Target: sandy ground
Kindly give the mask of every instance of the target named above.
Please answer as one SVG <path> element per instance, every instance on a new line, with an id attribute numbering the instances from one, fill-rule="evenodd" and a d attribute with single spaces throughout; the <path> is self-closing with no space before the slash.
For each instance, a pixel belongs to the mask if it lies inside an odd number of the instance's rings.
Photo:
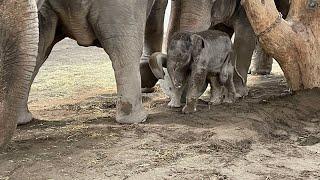
<path id="1" fill-rule="evenodd" d="M 65 40 L 57 46 L 40 72 L 33 86 L 30 99 L 30 108 L 36 119 L 30 124 L 18 127 L 15 137 L 8 147 L 0 152 L 0 179 L 222 179 L 320 179 L 320 90 L 314 90 L 290 95 L 284 79 L 279 67 L 275 64 L 273 74 L 268 76 L 249 76 L 250 93 L 248 97 L 233 104 L 209 107 L 205 101 L 208 97 L 204 96 L 199 106 L 199 112 L 191 115 L 182 115 L 179 109 L 171 109 L 166 107 L 168 100 L 159 89 L 156 93 L 143 95 L 144 104 L 150 115 L 148 122 L 137 125 L 122 125 L 115 123 L 115 84 L 110 62 L 107 56 L 101 49 L 77 47 L 71 40 Z"/>

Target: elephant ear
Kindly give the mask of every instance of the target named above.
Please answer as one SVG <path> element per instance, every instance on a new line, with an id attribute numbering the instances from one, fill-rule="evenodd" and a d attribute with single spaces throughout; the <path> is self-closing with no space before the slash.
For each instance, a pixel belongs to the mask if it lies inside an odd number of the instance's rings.
<path id="1" fill-rule="evenodd" d="M 153 53 L 150 57 L 149 64 L 149 66 L 152 72 L 157 79 L 164 79 L 165 73 L 163 69 L 165 67 L 167 67 L 167 55 L 159 52 L 155 52 L 157 53 Z"/>
<path id="2" fill-rule="evenodd" d="M 197 34 L 193 34 L 190 38 L 191 39 L 192 47 L 192 56 L 195 57 L 199 55 L 202 50 L 205 46 L 205 44 L 204 40 L 201 36 Z"/>
<path id="3" fill-rule="evenodd" d="M 237 7 L 240 5 L 240 0 L 216 0 L 213 2 L 213 6 L 211 12 L 211 21 L 213 25 L 214 25 L 225 22 L 231 18 L 235 12 Z"/>

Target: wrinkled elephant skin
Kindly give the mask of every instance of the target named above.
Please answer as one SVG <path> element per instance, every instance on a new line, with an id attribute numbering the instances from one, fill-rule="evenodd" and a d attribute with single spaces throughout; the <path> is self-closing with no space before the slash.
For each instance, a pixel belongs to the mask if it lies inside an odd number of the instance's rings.
<path id="1" fill-rule="evenodd" d="M 35 70 L 32 76 L 32 83 L 40 68 L 49 55 L 54 45 L 58 42 L 67 37 L 74 39 L 80 46 L 93 46 L 102 47 L 110 57 L 115 74 L 117 86 L 117 96 L 118 94 L 116 120 L 121 123 L 138 123 L 146 120 L 147 115 L 142 105 L 141 86 L 152 87 L 155 81 L 154 77 L 150 77 L 150 71 L 145 65 L 146 63 L 139 64 L 144 40 L 143 40 L 147 18 L 150 13 L 154 0 L 134 0 L 130 1 L 124 0 L 97 0 L 93 1 L 89 0 L 75 0 L 71 1 L 59 0 L 42 0 L 42 2 L 38 2 L 39 8 L 39 16 L 40 38 L 38 54 Z M 150 79 L 141 79 L 140 69 L 148 69 L 142 72 Z M 29 113 L 25 104 L 24 116 Z M 27 123 L 31 119 L 24 119 L 20 123 Z"/>
<path id="2" fill-rule="evenodd" d="M 0 147 L 6 144 L 11 138 L 15 130 L 17 123 L 26 110 L 27 97 L 30 86 L 32 73 L 36 64 L 36 59 L 38 48 L 39 37 L 37 11 L 35 0 L 4 0 L 0 2 Z"/>

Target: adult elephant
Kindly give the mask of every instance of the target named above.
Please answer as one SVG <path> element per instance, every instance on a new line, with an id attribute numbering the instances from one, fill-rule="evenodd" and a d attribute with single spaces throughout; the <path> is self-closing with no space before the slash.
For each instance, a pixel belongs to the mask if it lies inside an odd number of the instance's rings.
<path id="1" fill-rule="evenodd" d="M 38 48 L 38 41 L 39 37 L 36 1 L 34 0 L 1 0 L 0 3 L 0 147 L 9 141 L 13 134 L 20 117 L 20 113 L 27 103 L 26 99 L 27 99 L 32 73 L 36 64 L 36 59 Z"/>
<path id="2" fill-rule="evenodd" d="M 70 1 L 62 0 L 38 0 L 39 12 L 38 10 L 40 32 L 39 47 L 36 65 L 31 81 L 33 81 L 42 65 L 49 55 L 54 45 L 58 42 L 67 37 L 74 39 L 81 46 L 94 46 L 101 47 L 109 54 L 115 74 L 118 95 L 116 121 L 123 123 L 136 123 L 146 121 L 147 115 L 142 105 L 141 88 L 141 77 L 139 69 L 139 60 L 142 53 L 143 41 L 147 17 L 155 0 L 74 0 Z M 24 108 L 20 110 L 19 124 L 31 122 L 32 116 L 28 109 L 26 102 Z M 25 92 L 29 93 L 30 87 Z M 27 101 L 27 97 L 23 100 Z"/>

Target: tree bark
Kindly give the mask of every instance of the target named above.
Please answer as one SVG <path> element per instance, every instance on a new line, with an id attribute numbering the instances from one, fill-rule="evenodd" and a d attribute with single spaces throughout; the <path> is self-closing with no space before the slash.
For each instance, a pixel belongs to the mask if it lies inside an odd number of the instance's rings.
<path id="1" fill-rule="evenodd" d="M 310 89 L 316 87 L 320 87 L 320 25 L 319 21 L 320 17 L 320 4 L 319 0 L 296 0 L 292 1 L 289 13 L 286 19 L 277 20 L 279 15 L 273 0 L 243 0 L 241 2 L 245 9 L 249 20 L 256 34 L 259 38 L 261 45 L 267 53 L 274 57 L 279 63 L 287 80 L 289 87 L 294 91 L 305 89 Z"/>

